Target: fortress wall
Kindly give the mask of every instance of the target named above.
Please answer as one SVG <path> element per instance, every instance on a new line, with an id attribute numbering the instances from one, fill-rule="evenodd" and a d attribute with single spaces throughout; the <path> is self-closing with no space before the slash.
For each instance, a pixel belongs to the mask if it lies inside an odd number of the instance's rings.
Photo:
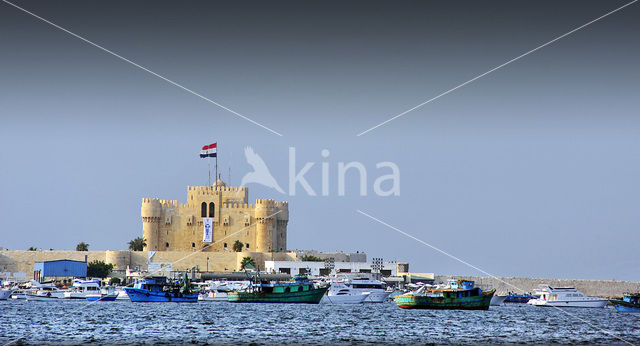
<path id="1" fill-rule="evenodd" d="M 451 279 L 467 279 L 474 280 L 476 284 L 485 289 L 495 288 L 497 293 L 501 294 L 509 292 L 521 293 L 524 292 L 531 292 L 542 284 L 560 287 L 574 287 L 581 291 L 584 295 L 606 297 L 618 297 L 630 292 L 640 292 L 640 282 L 625 281 L 603 280 L 565 279 L 533 278 L 511 277 L 499 277 L 500 280 L 489 277 L 457 276 L 435 276 L 435 282 L 445 282 Z M 521 289 L 519 290 L 514 288 L 500 281 L 501 280 Z"/>
<path id="2" fill-rule="evenodd" d="M 7 250 L 2 250 L 0 253 L 0 272 L 26 273 L 27 280 L 33 277 L 33 264 L 36 262 L 60 260 L 64 259 L 80 261 L 85 261 L 85 256 L 87 256 L 87 261 L 90 262 L 94 260 L 105 260 L 106 251 L 61 251 L 57 250 L 49 251 Z"/>
<path id="3" fill-rule="evenodd" d="M 208 265 L 208 271 L 233 271 L 237 268 L 235 267 L 237 254 L 232 252 L 194 252 L 172 251 L 160 251 L 155 253 L 152 259 L 152 262 L 169 263 L 173 263 L 173 271 L 179 271 L 190 270 L 191 268 L 196 267 L 201 271 L 207 271 L 207 258 L 209 258 Z"/>
<path id="4" fill-rule="evenodd" d="M 141 270 L 145 271 L 148 269 L 149 251 L 114 250 L 100 251 L 38 251 L 16 250 L 1 250 L 0 255 L 0 277 L 7 277 L 6 273 L 25 273 L 27 279 L 33 278 L 33 266 L 35 262 L 48 261 L 66 259 L 71 260 L 84 261 L 86 254 L 88 262 L 95 260 L 101 260 L 114 265 L 114 270 L 126 270 L 127 265 L 133 270 Z M 264 269 L 264 260 L 295 260 L 295 253 L 286 253 L 234 252 L 229 251 L 219 252 L 160 251 L 156 251 L 150 262 L 157 263 L 172 263 L 173 271 L 180 271 L 189 270 L 195 266 L 201 271 L 207 271 L 207 257 L 208 259 L 208 271 L 233 271 L 240 270 L 240 263 L 243 257 L 250 256 L 255 260 L 259 268 Z"/>

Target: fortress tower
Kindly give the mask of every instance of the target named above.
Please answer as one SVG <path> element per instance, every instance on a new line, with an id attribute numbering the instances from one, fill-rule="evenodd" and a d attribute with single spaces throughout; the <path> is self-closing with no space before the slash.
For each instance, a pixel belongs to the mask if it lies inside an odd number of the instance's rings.
<path id="1" fill-rule="evenodd" d="M 233 244 L 237 241 L 243 242 L 243 250 L 265 252 L 272 250 L 279 251 L 286 251 L 288 214 L 288 202 L 276 202 L 271 199 L 257 199 L 255 206 L 248 203 L 248 189 L 244 187 L 228 187 L 219 179 L 213 186 L 189 186 L 187 190 L 187 202 L 181 205 L 175 200 L 162 200 L 155 198 L 143 198 L 141 209 L 143 236 L 146 241 L 145 251 L 233 251 Z M 213 243 L 203 243 L 203 220 L 206 216 L 213 219 Z"/>

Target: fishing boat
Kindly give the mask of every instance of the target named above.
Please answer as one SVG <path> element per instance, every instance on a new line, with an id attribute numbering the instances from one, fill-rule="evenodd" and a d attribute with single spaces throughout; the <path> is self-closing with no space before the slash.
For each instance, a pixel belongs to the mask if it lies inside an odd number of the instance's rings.
<path id="1" fill-rule="evenodd" d="M 330 286 L 320 286 L 316 287 L 306 276 L 302 275 L 294 277 L 293 281 L 287 282 L 270 283 L 258 281 L 244 289 L 233 292 L 227 294 L 229 302 L 242 303 L 297 303 L 318 304 Z"/>
<path id="2" fill-rule="evenodd" d="M 405 309 L 449 309 L 472 310 L 488 310 L 495 290 L 484 292 L 479 288 L 475 286 L 474 281 L 459 280 L 461 281 L 450 281 L 448 286 L 442 287 L 434 287 L 424 286 L 416 291 L 396 296 L 395 301 L 398 307 Z"/>
<path id="3" fill-rule="evenodd" d="M 540 298 L 530 300 L 527 304 L 538 306 L 567 307 L 599 308 L 607 306 L 608 300 L 603 298 L 585 296 L 585 295 L 575 288 L 571 287 L 553 287 L 546 285 L 541 285 L 538 291 L 541 294 Z"/>
<path id="4" fill-rule="evenodd" d="M 640 293 L 626 295 L 621 299 L 614 299 L 610 300 L 610 301 L 617 311 L 622 312 L 640 312 Z"/>
<path id="5" fill-rule="evenodd" d="M 324 295 L 321 301 L 322 304 L 356 304 L 363 303 L 370 293 L 368 292 L 360 292 L 360 291 L 348 286 L 341 282 L 332 282 L 328 290 L 326 295 Z"/>
<path id="6" fill-rule="evenodd" d="M 136 280 L 133 287 L 125 287 L 124 289 L 132 302 L 197 302 L 198 297 L 198 293 L 191 291 L 190 285 L 188 280 L 184 280 L 182 283 L 178 282 L 168 282 L 165 277 L 150 277 L 137 279 Z"/>
<path id="7" fill-rule="evenodd" d="M 101 288 L 99 293 L 95 293 L 89 294 L 86 295 L 86 300 L 89 301 L 115 301 L 118 295 L 116 291 L 115 287 L 107 286 Z"/>
<path id="8" fill-rule="evenodd" d="M 521 303 L 525 304 L 532 299 L 536 299 L 540 297 L 538 296 L 527 294 L 510 294 L 508 295 L 507 295 L 504 302 L 507 303 Z"/>

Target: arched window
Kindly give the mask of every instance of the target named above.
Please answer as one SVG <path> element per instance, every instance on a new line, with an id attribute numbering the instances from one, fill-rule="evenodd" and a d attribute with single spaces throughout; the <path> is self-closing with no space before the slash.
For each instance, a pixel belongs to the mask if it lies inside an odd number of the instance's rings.
<path id="1" fill-rule="evenodd" d="M 207 215 L 207 204 L 206 202 L 202 202 L 201 207 L 201 217 L 206 217 Z"/>
<path id="2" fill-rule="evenodd" d="M 210 202 L 209 205 L 209 217 L 215 217 L 215 204 L 212 202 Z"/>

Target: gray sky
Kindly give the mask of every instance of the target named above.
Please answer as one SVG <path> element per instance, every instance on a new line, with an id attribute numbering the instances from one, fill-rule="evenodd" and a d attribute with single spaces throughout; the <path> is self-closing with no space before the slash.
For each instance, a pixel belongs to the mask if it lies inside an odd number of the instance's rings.
<path id="1" fill-rule="evenodd" d="M 640 122 L 638 118 L 640 6 L 635 4 L 363 136 L 355 136 L 362 131 L 626 3 L 617 1 L 575 2 L 532 1 L 510 2 L 346 2 L 134 3 L 18 1 L 25 8 L 284 134 L 281 138 L 9 6 L 0 4 L 0 117 L 0 246 L 11 249 L 41 248 L 70 249 L 83 240 L 93 249 L 120 249 L 141 233 L 140 204 L 141 197 L 186 200 L 186 186 L 207 183 L 207 163 L 198 157 L 200 147 L 213 141 L 219 142 L 221 172 L 232 166 L 231 184 L 237 184 L 250 167 L 244 159 L 243 148 L 250 145 L 263 158 L 282 187 L 288 190 L 288 147 L 297 149 L 298 170 L 305 162 L 317 162 L 306 176 L 317 193 L 321 185 L 321 161 L 329 163 L 331 195 L 310 197 L 299 188 L 297 196 L 287 196 L 262 186 L 250 185 L 250 198 L 272 198 L 290 201 L 289 248 L 360 251 L 389 260 L 410 261 L 411 270 L 452 274 L 479 273 L 356 213 L 358 208 L 496 275 L 640 280 L 637 252 L 639 217 Z M 346 197 L 337 196 L 337 162 L 361 161 L 368 170 L 368 196 L 359 196 L 356 175 L 348 175 Z M 400 196 L 378 197 L 373 194 L 373 180 L 385 172 L 374 167 L 381 161 L 393 161 L 400 169 Z M 325 148 L 332 152 L 326 160 L 319 153 Z"/>

